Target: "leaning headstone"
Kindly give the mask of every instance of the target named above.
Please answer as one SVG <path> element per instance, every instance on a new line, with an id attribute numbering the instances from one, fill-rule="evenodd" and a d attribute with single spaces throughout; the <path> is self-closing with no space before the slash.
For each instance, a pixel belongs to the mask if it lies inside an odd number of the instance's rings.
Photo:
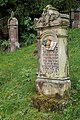
<path id="1" fill-rule="evenodd" d="M 11 13 L 11 16 L 8 21 L 9 35 L 9 44 L 10 42 L 9 47 L 9 51 L 13 52 L 14 51 L 18 48 L 19 48 L 18 37 L 18 21 L 14 16 L 13 10 Z"/>
<path id="2" fill-rule="evenodd" d="M 71 83 L 69 77 L 68 58 L 68 34 L 67 29 L 69 25 L 69 16 L 65 14 L 60 14 L 55 8 L 50 5 L 47 5 L 45 9 L 43 11 L 42 15 L 39 19 L 35 18 L 34 20 L 36 29 L 38 34 L 38 76 L 36 81 L 36 85 L 38 96 L 37 95 L 32 97 L 32 103 L 34 107 L 41 109 L 43 109 L 47 107 L 47 109 L 52 110 L 55 108 L 55 104 L 57 108 L 58 105 L 63 106 L 61 105 L 66 104 L 69 98 L 70 94 L 69 92 L 70 92 Z M 66 97 L 66 101 L 65 99 Z M 52 103 L 49 103 L 50 102 Z"/>

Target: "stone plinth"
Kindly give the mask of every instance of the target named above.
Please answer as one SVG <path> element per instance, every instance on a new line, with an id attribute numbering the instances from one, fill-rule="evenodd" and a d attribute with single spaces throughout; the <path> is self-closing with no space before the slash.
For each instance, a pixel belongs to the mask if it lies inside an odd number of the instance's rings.
<path id="1" fill-rule="evenodd" d="M 14 13 L 12 11 L 11 16 L 8 21 L 9 35 L 9 44 L 10 42 L 9 47 L 9 51 L 13 52 L 14 51 L 18 48 L 19 48 L 18 37 L 18 20 L 14 17 L 13 16 Z"/>
<path id="2" fill-rule="evenodd" d="M 65 92 L 69 95 L 69 91 L 71 86 L 71 83 L 69 77 L 68 59 L 68 36 L 67 29 L 69 25 L 69 16 L 65 14 L 61 14 L 54 8 L 50 5 L 48 5 L 44 10 L 41 17 L 39 19 L 35 18 L 34 20 L 35 24 L 35 27 L 37 31 L 38 35 L 38 76 L 36 81 L 36 85 L 37 91 L 39 94 L 50 95 L 56 96 L 57 94 L 61 96 L 61 97 L 64 96 Z"/>

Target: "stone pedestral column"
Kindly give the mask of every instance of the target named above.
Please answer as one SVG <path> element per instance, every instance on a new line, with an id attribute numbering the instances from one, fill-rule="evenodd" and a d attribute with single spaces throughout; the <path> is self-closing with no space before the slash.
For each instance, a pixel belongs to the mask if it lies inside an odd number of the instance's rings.
<path id="1" fill-rule="evenodd" d="M 9 35 L 9 44 L 10 42 L 9 47 L 9 51 L 13 52 L 14 51 L 18 48 L 19 48 L 18 37 L 18 21 L 14 16 L 13 18 L 14 14 L 12 10 L 11 16 L 8 21 Z"/>
<path id="2" fill-rule="evenodd" d="M 67 98 L 68 96 L 69 98 L 69 93 L 71 85 L 70 79 L 69 76 L 68 59 L 68 34 L 67 29 L 69 25 L 69 16 L 65 14 L 60 14 L 55 8 L 50 5 L 47 5 L 45 9 L 43 11 L 42 15 L 39 19 L 35 18 L 34 20 L 36 31 L 37 29 L 38 37 L 38 76 L 36 82 L 37 93 L 49 96 L 47 95 L 58 96 L 56 95 L 63 97 L 65 94 Z"/>

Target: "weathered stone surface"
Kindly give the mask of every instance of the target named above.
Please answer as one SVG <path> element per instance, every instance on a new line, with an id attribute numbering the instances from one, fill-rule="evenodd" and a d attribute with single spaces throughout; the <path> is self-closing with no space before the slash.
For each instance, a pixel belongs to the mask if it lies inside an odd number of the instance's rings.
<path id="1" fill-rule="evenodd" d="M 69 25 L 69 21 L 68 18 L 69 20 L 69 15 L 61 14 L 56 10 L 57 9 L 51 6 L 52 5 L 47 5 L 44 10 L 40 18 L 39 19 L 37 18 L 34 19 L 35 26 L 37 29 L 41 27 L 41 28 L 51 26 L 58 26 L 62 25 L 65 26 Z"/>
<path id="2" fill-rule="evenodd" d="M 18 48 L 19 48 L 18 37 L 18 20 L 14 17 L 13 16 L 14 13 L 12 11 L 11 16 L 8 21 L 9 35 L 9 43 L 10 43 L 9 47 L 9 51 L 13 52 L 14 51 Z"/>
<path id="3" fill-rule="evenodd" d="M 36 81 L 37 90 L 40 95 L 41 93 L 45 95 L 51 95 L 55 96 L 57 94 L 61 95 L 59 96 L 64 96 L 65 90 L 67 93 L 69 97 L 69 93 L 71 85 L 69 78 L 64 79 L 66 80 L 62 79 L 61 81 L 61 79 L 57 80 L 59 79 L 52 80 L 54 79 L 49 79 L 45 78 L 47 79 L 43 79 L 39 78 L 41 79 L 37 78 L 39 79 Z"/>
<path id="4" fill-rule="evenodd" d="M 64 14 L 60 14 L 57 10 L 50 5 L 48 5 L 44 10 L 41 17 L 38 19 L 36 19 L 34 20 L 35 24 L 35 28 L 37 29 L 38 37 L 38 77 L 36 81 L 36 85 L 37 91 L 40 95 L 41 94 L 48 96 L 50 95 L 55 97 L 57 95 L 61 96 L 63 99 L 63 97 L 66 91 L 66 97 L 69 98 L 69 93 L 71 85 L 71 83 L 69 77 L 68 59 L 68 44 L 67 39 L 68 41 L 68 35 L 67 30 L 69 23 L 69 16 Z"/>

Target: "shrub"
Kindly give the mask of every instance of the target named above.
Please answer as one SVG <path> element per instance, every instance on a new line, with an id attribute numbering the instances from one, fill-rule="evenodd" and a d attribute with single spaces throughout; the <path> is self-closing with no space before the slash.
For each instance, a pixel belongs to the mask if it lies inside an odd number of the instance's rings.
<path id="1" fill-rule="evenodd" d="M 8 48 L 9 42 L 6 40 L 1 40 L 0 43 L 0 49 L 3 50 L 7 50 Z"/>
<path id="2" fill-rule="evenodd" d="M 34 27 L 34 23 L 32 21 L 30 17 L 25 17 L 24 22 L 24 32 L 22 34 L 21 39 L 22 43 L 26 44 L 24 45 L 29 45 L 34 43 L 35 41 L 36 43 L 36 32 Z"/>

